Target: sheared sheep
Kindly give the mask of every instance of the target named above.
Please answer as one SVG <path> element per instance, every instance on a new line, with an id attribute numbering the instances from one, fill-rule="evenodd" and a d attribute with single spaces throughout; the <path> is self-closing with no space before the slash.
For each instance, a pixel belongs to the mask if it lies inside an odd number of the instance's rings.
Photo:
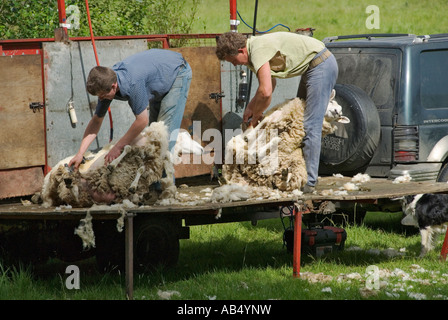
<path id="1" fill-rule="evenodd" d="M 41 193 L 43 205 L 47 207 L 67 204 L 76 207 L 89 207 L 96 203 L 109 204 L 113 202 L 120 203 L 127 199 L 134 203 L 148 203 L 154 200 L 154 196 L 161 198 L 175 197 L 176 189 L 174 182 L 174 168 L 171 155 L 168 149 L 169 136 L 165 124 L 161 122 L 154 122 L 141 133 L 131 145 L 126 146 L 122 154 L 108 165 L 104 165 L 104 157 L 113 146 L 113 143 L 106 146 L 96 154 L 86 154 L 86 162 L 80 166 L 78 171 L 71 170 L 67 164 L 72 157 L 67 158 L 61 161 L 46 175 Z M 161 183 L 161 194 L 154 189 L 154 183 Z"/>
<path id="2" fill-rule="evenodd" d="M 225 161 L 222 169 L 224 182 L 235 183 L 257 186 L 264 186 L 285 191 L 300 190 L 306 182 L 307 174 L 302 149 L 302 141 L 305 135 L 303 124 L 305 101 L 299 98 L 295 98 L 286 101 L 274 107 L 267 112 L 264 118 L 255 128 L 250 127 L 242 133 L 233 137 L 226 145 L 225 154 Z M 336 122 L 343 123 L 350 123 L 349 119 L 342 115 L 342 108 L 334 99 L 336 93 L 333 89 L 323 123 L 322 137 L 332 133 L 337 129 Z"/>

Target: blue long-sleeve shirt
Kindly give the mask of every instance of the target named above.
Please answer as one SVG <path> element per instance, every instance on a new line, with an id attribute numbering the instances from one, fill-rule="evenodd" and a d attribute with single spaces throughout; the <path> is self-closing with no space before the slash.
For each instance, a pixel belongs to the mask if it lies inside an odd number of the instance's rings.
<path id="1" fill-rule="evenodd" d="M 112 68 L 116 73 L 119 90 L 113 99 L 128 101 L 133 113 L 137 115 L 144 111 L 149 105 L 150 101 L 160 101 L 165 94 L 169 92 L 178 73 L 178 68 L 186 62 L 180 53 L 173 51 L 161 49 L 151 49 L 133 55 L 115 64 Z M 104 117 L 110 105 L 112 100 L 104 99 L 98 101 L 95 114 L 100 117 Z"/>

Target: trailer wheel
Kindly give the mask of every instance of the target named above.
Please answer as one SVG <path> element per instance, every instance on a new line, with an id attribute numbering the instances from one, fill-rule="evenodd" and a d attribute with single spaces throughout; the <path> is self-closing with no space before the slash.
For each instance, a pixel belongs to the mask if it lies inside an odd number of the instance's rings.
<path id="1" fill-rule="evenodd" d="M 176 226 L 173 222 L 166 218 L 160 217 L 150 217 L 136 223 L 138 224 L 134 226 L 134 266 L 137 270 L 142 271 L 160 266 L 165 267 L 170 267 L 176 265 L 179 257 L 179 240 Z"/>
<path id="2" fill-rule="evenodd" d="M 125 271 L 125 240 L 124 231 L 120 233 L 117 230 L 116 225 L 116 221 L 111 221 L 93 221 L 94 226 L 96 249 L 96 260 L 97 266 L 100 272 L 107 272 L 116 270 Z"/>
<path id="3" fill-rule="evenodd" d="M 45 235 L 41 221 L 6 221 L 0 225 L 0 260 L 6 264 L 17 265 L 31 265 L 44 264 L 50 257 L 50 251 Z"/>
<path id="4" fill-rule="evenodd" d="M 134 219 L 134 269 L 137 271 L 147 271 L 159 266 L 166 267 L 174 266 L 177 263 L 179 255 L 179 240 L 176 225 L 167 218 L 157 217 L 146 217 L 142 219 Z M 124 231 L 120 233 L 116 230 L 116 221 L 104 221 L 94 227 L 96 242 L 96 259 L 98 268 L 101 272 L 117 270 L 125 271 L 125 242 Z"/>

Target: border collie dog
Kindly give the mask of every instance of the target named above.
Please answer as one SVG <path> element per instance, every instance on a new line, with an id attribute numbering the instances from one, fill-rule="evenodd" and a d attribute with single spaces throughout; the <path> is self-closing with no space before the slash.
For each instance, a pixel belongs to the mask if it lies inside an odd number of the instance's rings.
<path id="1" fill-rule="evenodd" d="M 404 225 L 409 225 L 418 227 L 421 235 L 421 248 L 420 257 L 422 257 L 434 248 L 433 242 L 437 235 L 445 231 L 448 223 L 448 194 L 419 194 L 417 195 L 406 196 L 401 199 L 403 212 L 405 215 L 401 222 Z"/>

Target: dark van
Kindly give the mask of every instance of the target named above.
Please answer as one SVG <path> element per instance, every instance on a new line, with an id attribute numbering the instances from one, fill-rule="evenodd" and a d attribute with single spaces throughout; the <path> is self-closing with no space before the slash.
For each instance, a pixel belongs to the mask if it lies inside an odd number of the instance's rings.
<path id="1" fill-rule="evenodd" d="M 352 175 L 362 172 L 374 177 L 386 177 L 391 179 L 408 174 L 414 180 L 448 181 L 448 34 L 428 35 L 427 36 L 379 34 L 375 35 L 342 36 L 323 39 L 326 45 L 336 57 L 339 67 L 339 74 L 336 89 L 338 102 L 342 105 L 344 114 L 351 119 L 351 123 L 345 125 L 324 140 L 321 153 L 320 175 L 339 173 L 345 175 Z"/>

